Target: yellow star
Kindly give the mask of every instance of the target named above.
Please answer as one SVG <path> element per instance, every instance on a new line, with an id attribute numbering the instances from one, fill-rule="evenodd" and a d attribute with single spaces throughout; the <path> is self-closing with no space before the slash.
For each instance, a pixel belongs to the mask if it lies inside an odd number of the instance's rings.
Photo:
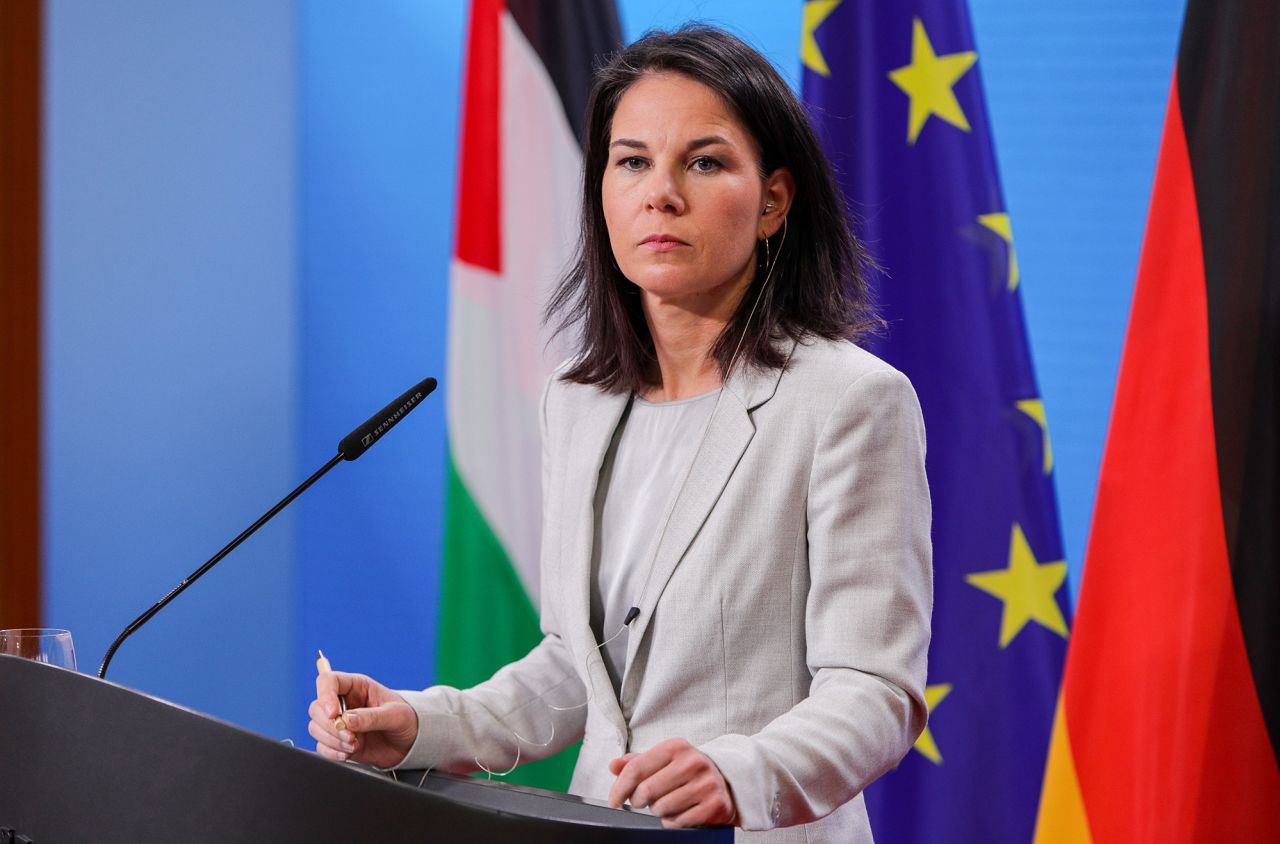
<path id="1" fill-rule="evenodd" d="M 1016 402 L 1017 409 L 1033 419 L 1042 430 L 1043 471 L 1046 476 L 1052 472 L 1053 460 L 1050 441 L 1047 429 L 1047 424 L 1043 401 L 1039 399 L 1028 399 Z"/>
<path id="2" fill-rule="evenodd" d="M 936 55 L 921 20 L 914 17 L 911 64 L 889 72 L 889 78 L 910 97 L 908 137 L 909 144 L 914 145 L 930 115 L 934 115 L 967 132 L 971 130 L 969 123 L 951 88 L 977 60 L 976 52 L 969 51 L 940 56 Z"/>
<path id="3" fill-rule="evenodd" d="M 1065 579 L 1067 567 L 1064 560 L 1041 564 L 1037 562 L 1020 526 L 1015 522 L 1012 531 L 1008 568 L 971 574 L 965 577 L 970 584 L 1004 601 L 999 643 L 1002 650 L 1032 620 L 1065 638 L 1067 634 L 1066 623 L 1054 595 Z"/>
<path id="4" fill-rule="evenodd" d="M 931 733 L 930 727 L 926 725 L 925 729 L 917 739 L 913 748 L 937 765 L 942 765 L 942 756 Z M 926 704 L 930 715 L 952 690 L 952 684 L 928 685 L 925 691 Z"/>
<path id="5" fill-rule="evenodd" d="M 805 5 L 803 11 L 802 38 L 800 53 L 802 63 L 811 70 L 823 76 L 830 76 L 830 70 L 814 37 L 814 31 L 834 10 L 843 0 L 809 0 Z"/>
<path id="6" fill-rule="evenodd" d="M 1015 290 L 1019 282 L 1019 272 L 1013 244 L 1010 219 L 1007 213 L 999 212 L 979 215 L 977 219 L 980 224 L 999 235 L 1009 245 L 1008 278 L 1008 290 Z"/>

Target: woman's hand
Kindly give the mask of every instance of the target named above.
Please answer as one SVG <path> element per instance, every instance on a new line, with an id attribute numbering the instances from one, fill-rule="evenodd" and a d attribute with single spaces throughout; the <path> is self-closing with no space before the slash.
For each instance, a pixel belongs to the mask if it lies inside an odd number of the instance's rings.
<path id="1" fill-rule="evenodd" d="M 670 828 L 732 824 L 736 817 L 736 809 L 726 781 L 713 761 L 685 740 L 676 738 L 667 740 L 640 754 L 631 753 L 612 760 L 608 768 L 617 778 L 609 794 L 609 803 L 618 808 L 629 798 L 632 806 L 639 808 L 649 807 L 651 812 L 662 819 L 664 827 Z"/>
<path id="2" fill-rule="evenodd" d="M 317 696 L 308 709 L 310 717 L 309 733 L 316 741 L 316 751 L 321 755 L 338 761 L 351 760 L 385 768 L 391 767 L 403 760 L 417 736 L 418 720 L 416 711 L 398 695 L 365 675 L 340 672 L 323 672 L 317 675 L 316 686 Z M 336 724 L 339 714 L 339 695 L 345 696 L 348 709 L 342 716 L 345 729 L 339 730 Z"/>

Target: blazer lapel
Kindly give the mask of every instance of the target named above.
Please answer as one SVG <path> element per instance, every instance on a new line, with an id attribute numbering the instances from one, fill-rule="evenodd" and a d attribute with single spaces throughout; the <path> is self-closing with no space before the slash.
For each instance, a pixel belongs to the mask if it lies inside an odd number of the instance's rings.
<path id="1" fill-rule="evenodd" d="M 570 503 L 566 511 L 568 526 L 562 545 L 561 569 L 566 596 L 564 617 L 560 619 L 564 629 L 563 634 L 571 640 L 574 653 L 585 654 L 586 683 L 593 702 L 620 729 L 625 728 L 625 723 L 590 625 L 590 581 L 595 519 L 594 504 L 602 463 L 620 418 L 629 401 L 629 394 L 599 393 L 574 424 L 569 443 L 571 451 L 562 499 Z"/>
<path id="2" fill-rule="evenodd" d="M 667 583 L 725 488 L 756 430 L 749 412 L 773 396 L 783 370 L 760 371 L 748 369 L 731 377 L 722 394 L 700 448 L 696 454 L 686 482 L 675 501 L 638 606 L 641 612 L 629 630 L 626 665 L 621 692 L 622 702 L 633 701 L 639 680 L 631 670 L 635 655 L 648 629 L 657 604 Z M 795 343 L 788 343 L 788 360 Z"/>

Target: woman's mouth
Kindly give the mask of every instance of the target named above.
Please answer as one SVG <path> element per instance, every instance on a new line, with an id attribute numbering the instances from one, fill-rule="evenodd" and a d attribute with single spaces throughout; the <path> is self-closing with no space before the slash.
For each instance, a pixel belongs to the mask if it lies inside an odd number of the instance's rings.
<path id="1" fill-rule="evenodd" d="M 644 239 L 640 245 L 656 252 L 668 252 L 683 246 L 689 246 L 686 242 L 670 235 L 660 234 L 653 234 Z"/>

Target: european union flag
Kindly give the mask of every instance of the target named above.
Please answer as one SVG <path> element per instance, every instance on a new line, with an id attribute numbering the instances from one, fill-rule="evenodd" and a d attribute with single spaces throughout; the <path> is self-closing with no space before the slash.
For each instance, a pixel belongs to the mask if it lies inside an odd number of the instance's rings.
<path id="1" fill-rule="evenodd" d="M 935 603 L 928 683 L 930 725 L 898 768 L 868 790 L 867 800 L 877 841 L 1031 841 L 1068 635 L 1063 554 L 1052 480 L 1052 458 L 1043 403 L 1037 390 L 1022 313 L 1010 217 L 1001 194 L 980 79 L 981 64 L 964 0 L 815 0 L 805 3 L 802 49 L 804 95 L 855 217 L 854 226 L 884 270 L 876 291 L 889 330 L 872 350 L 910 376 L 922 402 L 928 437 L 928 472 L 934 504 Z"/>

